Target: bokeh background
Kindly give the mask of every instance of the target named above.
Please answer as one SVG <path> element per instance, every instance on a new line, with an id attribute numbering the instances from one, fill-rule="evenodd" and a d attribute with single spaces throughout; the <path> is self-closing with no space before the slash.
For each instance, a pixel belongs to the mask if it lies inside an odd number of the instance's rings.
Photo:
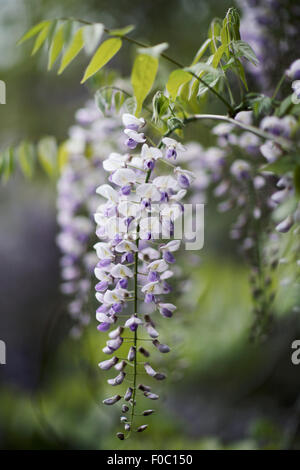
<path id="1" fill-rule="evenodd" d="M 106 390 L 105 379 L 96 366 L 102 355 L 99 337 L 92 325 L 78 342 L 69 337 L 70 322 L 65 312 L 65 302 L 59 291 L 59 253 L 54 240 L 57 232 L 55 205 L 55 184 L 41 174 L 30 183 L 17 173 L 8 183 L 0 187 L 0 337 L 7 343 L 7 366 L 0 366 L 0 449 L 113 449 L 117 448 L 182 449 L 215 449 L 300 448 L 299 432 L 300 410 L 300 369 L 291 364 L 291 342 L 300 336 L 300 316 L 278 305 L 277 321 L 270 337 L 262 344 L 249 342 L 249 332 L 252 321 L 247 269 L 228 236 L 231 215 L 222 216 L 217 213 L 213 200 L 209 200 L 206 207 L 206 245 L 195 262 L 183 265 L 183 289 L 190 293 L 182 297 L 178 315 L 166 333 L 174 347 L 173 362 L 166 360 L 170 378 L 163 386 L 159 413 L 151 419 L 151 430 L 123 444 L 114 438 L 119 416 L 100 404 Z M 46 58 L 44 53 L 30 59 L 29 46 L 16 47 L 16 41 L 31 25 L 45 18 L 68 16 L 103 22 L 111 27 L 136 24 L 135 36 L 153 44 L 168 40 L 170 54 L 187 65 L 206 36 L 209 23 L 214 16 L 223 17 L 233 1 L 183 0 L 142 2 L 138 0 L 0 0 L 0 78 L 7 83 L 7 105 L 1 105 L 0 145 L 4 148 L 23 139 L 36 140 L 45 135 L 54 135 L 61 140 L 65 139 L 76 110 L 90 97 L 89 88 L 78 85 L 86 59 L 79 59 L 60 77 L 46 71 Z M 275 31 L 272 44 L 283 44 L 287 51 L 280 58 L 282 68 L 298 55 L 299 47 L 299 9 L 294 1 L 252 1 L 247 2 L 250 8 L 257 8 L 257 22 L 263 24 L 262 9 L 268 4 L 268 21 L 263 26 Z M 111 65 L 124 78 L 129 73 L 132 61 L 132 48 L 125 47 Z M 260 82 L 253 76 L 254 88 L 270 93 L 277 80 L 275 66 L 265 63 L 265 78 Z M 207 129 L 197 125 L 189 132 L 193 139 L 206 143 Z M 275 55 L 275 51 L 266 38 L 261 37 L 262 45 Z M 287 25 L 291 17 L 295 21 L 293 35 Z M 278 4 L 285 13 L 278 24 Z"/>

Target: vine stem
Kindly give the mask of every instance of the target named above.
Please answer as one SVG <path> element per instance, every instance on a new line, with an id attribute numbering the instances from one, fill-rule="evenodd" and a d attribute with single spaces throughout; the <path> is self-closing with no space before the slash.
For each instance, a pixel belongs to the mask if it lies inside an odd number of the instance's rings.
<path id="1" fill-rule="evenodd" d="M 271 140 L 275 142 L 284 148 L 290 148 L 291 143 L 286 139 L 281 137 L 277 137 L 254 126 L 246 124 L 240 121 L 234 119 L 228 116 L 223 115 L 203 114 L 195 114 L 195 115 L 188 117 L 183 120 L 183 124 L 187 124 L 191 122 L 203 119 L 204 120 L 213 120 L 222 121 L 230 123 L 247 131 L 267 140 Z M 168 136 L 174 132 L 174 131 L 182 126 L 179 123 L 178 125 L 169 130 L 164 136 Z"/>
<path id="2" fill-rule="evenodd" d="M 222 102 L 226 107 L 230 115 L 234 115 L 234 109 L 232 105 L 218 92 L 212 87 L 204 80 L 192 71 L 187 70 L 191 75 L 201 83 Z M 104 26 L 104 32 L 113 36 L 122 38 L 126 41 L 136 45 L 142 48 L 147 48 L 152 47 L 140 41 L 130 37 L 126 35 L 118 34 L 114 34 L 114 31 Z M 181 69 L 187 68 L 182 64 L 165 53 L 161 53 L 160 56 L 177 67 Z M 95 23 L 84 20 L 72 18 L 75 21 L 88 25 L 94 25 Z M 66 20 L 69 18 L 61 18 L 61 20 Z"/>
<path id="3" fill-rule="evenodd" d="M 132 407 L 131 414 L 130 429 L 130 433 L 133 429 L 133 425 L 135 413 L 134 414 L 135 408 L 136 389 L 137 369 L 137 363 L 138 365 L 137 356 L 137 343 L 138 345 L 137 328 L 134 332 L 133 342 L 135 349 L 135 354 L 133 368 L 134 366 L 133 373 L 133 386 Z M 140 241 L 139 232 L 139 224 L 137 230 L 137 235 L 136 243 L 137 251 L 135 252 L 134 271 L 134 310 L 133 314 L 138 316 L 137 310 L 138 302 L 138 259 L 139 239 Z M 145 184 L 149 181 L 151 174 L 152 170 L 148 170 L 145 179 Z"/>

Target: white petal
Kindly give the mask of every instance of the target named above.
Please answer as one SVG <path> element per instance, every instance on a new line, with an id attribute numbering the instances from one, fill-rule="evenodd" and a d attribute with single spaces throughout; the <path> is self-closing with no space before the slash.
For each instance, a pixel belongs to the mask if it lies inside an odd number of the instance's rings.
<path id="1" fill-rule="evenodd" d="M 136 175 L 134 171 L 130 169 L 120 169 L 114 172 L 111 179 L 114 183 L 122 187 L 127 185 L 131 183 L 135 183 L 136 179 Z"/>

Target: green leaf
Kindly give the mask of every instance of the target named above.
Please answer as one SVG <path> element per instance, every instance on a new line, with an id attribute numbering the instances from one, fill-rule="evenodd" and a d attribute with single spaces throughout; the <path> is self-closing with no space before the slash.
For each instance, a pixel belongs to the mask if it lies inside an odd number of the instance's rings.
<path id="1" fill-rule="evenodd" d="M 52 177 L 56 175 L 57 169 L 57 152 L 58 152 L 56 140 L 54 137 L 48 137 L 44 138 L 39 141 L 37 148 L 38 157 L 41 164 L 44 169 L 48 175 Z"/>
<path id="2" fill-rule="evenodd" d="M 216 51 L 214 54 L 212 62 L 212 67 L 217 68 L 218 65 L 223 55 L 226 51 L 228 46 L 226 44 L 222 44 Z"/>
<path id="3" fill-rule="evenodd" d="M 123 28 L 110 30 L 108 34 L 112 36 L 121 36 L 121 37 L 128 34 L 135 29 L 135 26 L 133 25 L 129 25 Z"/>
<path id="4" fill-rule="evenodd" d="M 247 102 L 252 109 L 253 109 L 255 117 L 257 117 L 262 114 L 268 114 L 270 111 L 272 107 L 273 103 L 271 98 L 265 95 L 261 94 L 250 94 L 246 96 L 246 98 Z"/>
<path id="5" fill-rule="evenodd" d="M 153 107 L 153 114 L 152 118 L 155 123 L 157 123 L 160 118 L 166 114 L 169 108 L 169 99 L 164 95 L 163 95 L 161 91 L 158 91 L 154 96 L 152 101 Z"/>
<path id="6" fill-rule="evenodd" d="M 205 83 L 199 83 L 199 86 L 197 96 L 199 97 L 205 94 L 209 89 L 205 84 L 209 85 L 211 89 L 212 88 L 215 86 L 216 86 L 222 75 L 219 73 L 214 73 L 216 72 L 216 68 L 214 72 L 209 72 L 204 75 L 204 77 L 202 77 Z"/>
<path id="7" fill-rule="evenodd" d="M 255 53 L 251 47 L 247 42 L 240 40 L 236 41 L 232 41 L 232 45 L 234 49 L 235 54 L 239 57 L 243 57 L 245 58 L 253 64 L 258 66 L 259 62 L 259 61 Z"/>
<path id="8" fill-rule="evenodd" d="M 138 116 L 141 111 L 143 102 L 152 88 L 156 75 L 158 67 L 158 59 L 150 55 L 146 54 L 141 54 L 136 57 L 133 67 L 131 77 L 131 81 L 133 88 L 137 104 L 136 115 Z"/>
<path id="9" fill-rule="evenodd" d="M 294 175 L 293 176 L 295 191 L 298 198 L 300 198 L 300 164 L 298 165 L 297 165 L 294 171 Z"/>
<path id="10" fill-rule="evenodd" d="M 83 27 L 79 29 L 78 29 L 73 38 L 71 42 L 63 56 L 60 67 L 57 74 L 61 74 L 65 69 L 74 59 L 77 56 L 84 46 L 83 29 L 85 28 Z"/>
<path id="11" fill-rule="evenodd" d="M 214 54 L 218 47 L 218 43 L 220 42 L 220 34 L 222 27 L 222 20 L 218 18 L 216 18 L 211 22 L 208 34 L 208 36 L 211 40 L 210 45 L 211 52 Z"/>
<path id="12" fill-rule="evenodd" d="M 299 158 L 300 157 L 295 157 L 295 155 L 285 155 L 274 162 L 273 162 L 263 166 L 260 171 L 268 171 L 274 173 L 278 175 L 282 175 L 294 171 L 296 167 L 300 165 Z"/>
<path id="13" fill-rule="evenodd" d="M 123 92 L 121 91 L 116 91 L 113 96 L 114 102 L 114 106 L 117 112 L 119 112 L 124 102 L 125 98 L 125 96 Z"/>
<path id="14" fill-rule="evenodd" d="M 34 46 L 31 55 L 35 55 L 44 43 L 50 31 L 51 21 L 47 21 L 38 35 L 34 44 Z"/>
<path id="15" fill-rule="evenodd" d="M 3 158 L 1 171 L 2 173 L 3 179 L 5 182 L 8 181 L 14 170 L 14 152 L 12 147 L 8 147 L 2 154 L 2 160 Z"/>
<path id="16" fill-rule="evenodd" d="M 64 44 L 64 29 L 66 24 L 64 22 L 58 29 L 55 34 L 51 43 L 49 54 L 48 65 L 48 70 L 50 70 L 61 52 Z"/>
<path id="17" fill-rule="evenodd" d="M 95 93 L 95 100 L 96 104 L 100 110 L 103 114 L 105 116 L 107 112 L 111 107 L 112 97 L 112 89 L 110 88 L 105 87 L 100 89 Z"/>
<path id="18" fill-rule="evenodd" d="M 176 100 L 175 99 L 178 94 L 180 87 L 185 83 L 191 80 L 192 78 L 191 74 L 186 71 L 181 69 L 178 69 L 171 72 L 168 81 L 166 85 L 166 88 L 172 100 Z"/>
<path id="19" fill-rule="evenodd" d="M 58 149 L 57 156 L 58 165 L 59 171 L 61 171 L 67 163 L 69 158 L 69 154 L 68 149 L 67 142 L 62 142 L 64 143 L 60 144 Z"/>
<path id="20" fill-rule="evenodd" d="M 280 106 L 277 108 L 276 112 L 276 116 L 281 117 L 290 112 L 292 107 L 294 107 L 294 103 L 292 101 L 292 97 L 293 95 L 291 94 L 281 102 Z"/>
<path id="21" fill-rule="evenodd" d="M 179 129 L 184 127 L 184 124 L 182 120 L 176 117 L 170 117 L 172 118 L 168 119 L 167 124 L 169 130 L 173 130 L 179 128 Z"/>
<path id="22" fill-rule="evenodd" d="M 168 43 L 164 42 L 165 43 L 161 43 L 152 47 L 142 48 L 138 48 L 138 52 L 141 54 L 146 54 L 154 57 L 157 58 L 169 47 Z"/>
<path id="23" fill-rule="evenodd" d="M 92 58 L 86 69 L 83 79 L 82 78 L 81 83 L 83 83 L 89 78 L 102 68 L 105 64 L 111 60 L 114 55 L 118 52 L 122 45 L 122 42 L 120 38 L 110 38 L 105 41 L 101 44 Z"/>
<path id="24" fill-rule="evenodd" d="M 126 112 L 134 115 L 136 111 L 137 107 L 137 103 L 135 97 L 130 97 L 126 99 L 123 105 L 124 112 Z"/>
<path id="25" fill-rule="evenodd" d="M 34 147 L 33 145 L 28 143 L 29 142 L 23 142 L 18 148 L 18 158 L 20 166 L 25 177 L 29 179 L 31 179 L 33 175 L 34 170 L 35 158 L 35 154 Z"/>
<path id="26" fill-rule="evenodd" d="M 19 45 L 31 38 L 37 35 L 49 22 L 50 21 L 41 21 L 41 22 L 33 26 L 29 31 L 25 33 L 17 43 L 17 45 Z"/>
<path id="27" fill-rule="evenodd" d="M 195 56 L 191 65 L 193 65 L 197 63 L 201 58 L 206 51 L 208 46 L 211 44 L 212 39 L 210 38 L 208 38 L 201 46 L 197 52 Z"/>
<path id="28" fill-rule="evenodd" d="M 98 44 L 99 43 L 104 31 L 104 25 L 101 23 L 94 23 L 96 24 L 89 25 L 84 27 L 84 47 L 87 54 L 90 55 L 94 51 Z"/>

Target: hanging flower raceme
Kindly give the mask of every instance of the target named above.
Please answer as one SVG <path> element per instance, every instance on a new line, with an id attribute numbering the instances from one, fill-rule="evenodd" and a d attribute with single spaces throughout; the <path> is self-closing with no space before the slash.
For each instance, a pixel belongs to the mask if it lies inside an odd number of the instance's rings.
<path id="1" fill-rule="evenodd" d="M 87 305 L 92 288 L 92 277 L 97 258 L 93 248 L 95 240 L 93 215 L 98 204 L 98 199 L 94 192 L 100 181 L 104 179 L 103 175 L 102 162 L 107 152 L 119 149 L 118 141 L 120 122 L 116 117 L 103 117 L 92 102 L 85 107 L 77 111 L 76 115 L 77 125 L 70 128 L 70 135 L 66 145 L 69 160 L 63 169 L 57 185 L 57 219 L 60 230 L 57 238 L 57 242 L 62 254 L 60 258 L 62 283 L 61 291 L 69 297 L 68 310 L 74 324 L 71 330 L 71 336 L 76 337 L 80 336 L 83 328 L 90 320 L 89 310 Z"/>
<path id="2" fill-rule="evenodd" d="M 136 411 L 140 406 L 140 394 L 147 400 L 155 400 L 159 398 L 158 394 L 152 390 L 152 386 L 140 382 L 140 376 L 147 377 L 160 381 L 166 377 L 163 372 L 155 370 L 149 359 L 151 352 L 144 344 L 153 345 L 154 349 L 164 354 L 170 351 L 169 346 L 160 342 L 156 324 L 156 314 L 165 318 L 171 318 L 177 307 L 168 301 L 166 295 L 172 290 L 168 280 L 173 276 L 172 266 L 175 262 L 174 254 L 180 247 L 180 240 L 168 240 L 173 237 L 176 220 L 182 216 L 183 208 L 181 201 L 194 176 L 192 172 L 186 171 L 167 162 L 168 174 L 158 175 L 156 164 L 170 158 L 175 159 L 177 150 L 184 151 L 183 146 L 172 139 L 163 139 L 159 148 L 149 145 L 144 134 L 140 133 L 140 129 L 145 125 L 145 121 L 124 113 L 123 121 L 128 139 L 125 143 L 131 149 L 138 147 L 138 152 L 134 154 L 109 154 L 102 167 L 107 171 L 110 184 L 103 184 L 97 188 L 97 193 L 105 200 L 97 209 L 95 216 L 99 241 L 94 245 L 99 260 L 94 272 L 98 281 L 96 285 L 96 297 L 100 304 L 95 315 L 99 323 L 98 330 L 109 333 L 103 352 L 112 358 L 100 361 L 99 368 L 116 372 L 108 382 L 111 386 L 120 386 L 120 392 L 107 399 L 103 403 L 110 405 L 120 402 L 123 415 L 121 420 L 128 435 L 132 431 L 144 431 L 148 425 L 141 424 L 138 428 L 135 423 L 137 414 L 144 416 L 150 415 L 153 411 L 148 409 Z M 120 432 L 117 437 L 124 440 L 125 432 Z M 159 239 L 167 239 L 166 243 L 160 243 Z M 128 344 L 128 351 L 123 347 Z"/>

